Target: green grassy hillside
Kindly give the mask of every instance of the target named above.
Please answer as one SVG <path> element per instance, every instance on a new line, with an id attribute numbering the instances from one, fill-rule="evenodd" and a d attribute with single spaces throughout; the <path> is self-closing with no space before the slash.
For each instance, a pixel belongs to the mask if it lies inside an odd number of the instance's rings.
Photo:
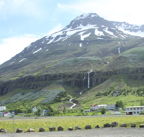
<path id="1" fill-rule="evenodd" d="M 118 101 L 123 101 L 125 106 L 141 105 L 144 99 L 144 81 L 127 79 L 126 77 L 114 77 L 97 86 L 92 88 L 85 93 L 81 96 L 79 97 L 79 101 L 83 107 L 89 107 L 94 104 L 115 104 L 117 100 Z"/>
<path id="2" fill-rule="evenodd" d="M 115 104 L 116 101 L 121 100 L 124 102 L 125 106 L 132 105 L 140 105 L 144 97 L 144 38 L 130 35 L 124 33 L 113 24 L 115 22 L 108 21 L 96 15 L 90 14 L 89 16 L 81 20 L 75 19 L 67 26 L 60 31 L 48 36 L 42 38 L 32 43 L 21 52 L 0 66 L 0 104 L 7 105 L 10 110 L 19 108 L 27 110 L 35 106 L 39 106 L 43 105 L 43 108 L 50 105 L 56 111 L 60 109 L 62 110 L 69 109 L 72 104 L 74 103 L 69 100 L 73 98 L 78 107 L 75 108 L 81 109 L 90 107 L 93 104 Z"/>
<path id="3" fill-rule="evenodd" d="M 83 43 L 83 47 L 79 47 L 79 42 L 78 40 L 72 41 L 66 41 L 58 43 L 52 45 L 56 48 L 52 48 L 52 46 L 48 46 L 49 50 L 49 53 L 44 50 L 40 52 L 37 54 L 32 54 L 28 52 L 30 51 L 24 50 L 24 51 L 13 58 L 0 66 L 0 81 L 6 81 L 12 79 L 16 79 L 24 76 L 33 75 L 53 74 L 62 73 L 71 73 L 75 72 L 88 71 L 91 67 L 92 65 L 94 71 L 99 71 L 103 70 L 105 71 L 113 69 L 116 69 L 114 70 L 130 67 L 135 68 L 138 64 L 141 68 L 143 65 L 143 43 L 144 39 L 143 38 L 139 38 L 135 37 L 137 38 L 132 38 L 123 40 L 119 39 L 99 40 L 87 40 L 87 41 Z M 27 58 L 24 62 L 19 62 L 19 56 L 21 56 L 21 54 Z M 121 50 L 121 54 L 118 54 L 118 50 L 119 46 Z M 72 46 L 67 46 L 70 44 Z M 24 54 L 23 52 L 27 52 Z M 37 42 L 34 43 L 37 44 Z"/>
<path id="4" fill-rule="evenodd" d="M 44 88 L 40 90 L 27 90 L 17 89 L 4 95 L 0 97 L 0 102 L 2 103 L 6 103 L 9 109 L 13 111 L 13 108 L 22 110 L 25 112 L 35 106 L 43 106 L 47 105 L 51 106 L 54 111 L 63 111 L 63 109 L 65 109 L 69 110 L 72 103 L 69 102 L 69 99 L 74 98 L 78 103 L 77 107 L 74 109 L 83 109 L 90 108 L 91 105 L 96 104 L 115 104 L 117 100 L 118 101 L 122 101 L 124 103 L 125 107 L 127 106 L 142 105 L 144 102 L 144 81 L 138 80 L 132 80 L 127 78 L 129 77 L 125 76 L 114 76 L 104 82 L 89 89 L 85 90 L 75 87 L 73 87 L 65 85 L 53 83 Z M 82 94 L 80 96 L 80 92 L 81 90 Z"/>

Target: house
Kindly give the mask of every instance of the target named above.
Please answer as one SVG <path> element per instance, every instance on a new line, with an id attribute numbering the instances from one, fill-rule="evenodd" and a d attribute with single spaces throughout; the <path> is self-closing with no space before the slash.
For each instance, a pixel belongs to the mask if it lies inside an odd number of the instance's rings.
<path id="1" fill-rule="evenodd" d="M 7 110 L 6 109 L 6 106 L 0 106 L 0 112 L 3 111 Z"/>
<path id="2" fill-rule="evenodd" d="M 38 110 L 36 106 L 32 108 L 32 112 L 34 113 L 38 111 Z"/>
<path id="3" fill-rule="evenodd" d="M 129 106 L 131 107 L 127 107 L 125 110 L 126 114 L 129 115 L 137 115 L 141 113 L 142 112 L 144 112 L 144 106 Z"/>
<path id="4" fill-rule="evenodd" d="M 43 116 L 47 116 L 50 111 L 48 110 L 44 110 L 46 109 L 42 110 L 41 116 L 42 115 Z"/>
<path id="5" fill-rule="evenodd" d="M 116 110 L 116 108 L 115 104 L 107 104 L 95 105 L 97 104 L 93 105 L 92 104 L 91 109 L 92 111 L 104 108 L 108 110 Z"/>
<path id="6" fill-rule="evenodd" d="M 97 104 L 93 105 L 92 104 L 91 109 L 92 111 L 104 108 L 105 108 L 106 110 L 107 106 L 106 104 L 96 105 Z"/>
<path id="7" fill-rule="evenodd" d="M 12 114 L 9 112 L 5 112 L 3 113 L 4 117 L 12 117 Z"/>
<path id="8" fill-rule="evenodd" d="M 116 110 L 116 105 L 114 104 L 108 104 L 106 108 L 108 110 Z"/>
<path id="9" fill-rule="evenodd" d="M 4 112 L 0 112 L 0 117 L 3 117 L 4 116 Z"/>

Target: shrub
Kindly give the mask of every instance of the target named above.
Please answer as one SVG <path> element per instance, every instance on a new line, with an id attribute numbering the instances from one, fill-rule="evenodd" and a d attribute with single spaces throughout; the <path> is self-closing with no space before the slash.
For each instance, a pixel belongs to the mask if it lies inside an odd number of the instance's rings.
<path id="1" fill-rule="evenodd" d="M 106 109 L 104 108 L 102 108 L 100 112 L 102 113 L 100 114 L 105 114 L 106 113 Z"/>

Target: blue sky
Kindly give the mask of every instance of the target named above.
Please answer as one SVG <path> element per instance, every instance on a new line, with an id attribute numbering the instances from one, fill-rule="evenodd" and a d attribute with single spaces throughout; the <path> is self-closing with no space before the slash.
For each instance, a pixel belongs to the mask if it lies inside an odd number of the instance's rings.
<path id="1" fill-rule="evenodd" d="M 125 21 L 136 24 L 144 24 L 144 20 L 143 16 L 144 10 L 143 6 L 144 4 L 143 0 L 0 0 L 0 32 L 1 30 L 0 37 L 0 64 L 9 59 L 13 56 L 18 53 L 22 50 L 32 42 L 46 35 L 51 32 L 51 33 L 60 29 L 69 23 L 72 19 L 81 14 L 91 12 L 97 13 L 101 16 L 105 18 L 110 20 Z"/>
<path id="2" fill-rule="evenodd" d="M 5 38 L 5 37 L 21 35 L 25 34 L 29 34 L 42 35 L 46 33 L 53 28 L 57 26 L 64 25 L 70 20 L 72 16 L 77 15 L 75 14 L 66 12 L 60 8 L 58 8 L 59 3 L 64 2 L 65 4 L 69 4 L 70 3 L 65 0 L 18 0 L 0 0 L 0 30 L 4 33 L 0 33 L 0 38 Z"/>

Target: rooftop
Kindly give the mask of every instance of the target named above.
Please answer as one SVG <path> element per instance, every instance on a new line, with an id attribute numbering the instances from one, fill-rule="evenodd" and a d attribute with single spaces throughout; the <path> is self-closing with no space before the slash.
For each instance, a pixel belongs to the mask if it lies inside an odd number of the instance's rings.
<path id="1" fill-rule="evenodd" d="M 144 107 L 144 106 L 130 106 L 125 108 L 133 108 L 140 107 Z"/>

